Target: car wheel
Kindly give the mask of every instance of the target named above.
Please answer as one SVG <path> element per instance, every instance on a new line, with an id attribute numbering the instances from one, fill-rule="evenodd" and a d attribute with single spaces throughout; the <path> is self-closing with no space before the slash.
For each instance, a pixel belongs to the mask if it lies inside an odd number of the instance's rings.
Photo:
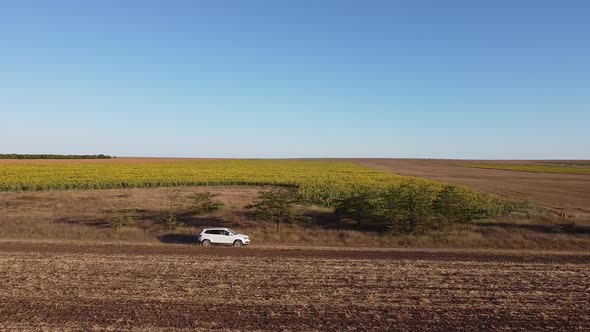
<path id="1" fill-rule="evenodd" d="M 212 243 L 208 240 L 203 240 L 201 243 L 202 246 L 210 246 L 211 244 Z"/>
<path id="2" fill-rule="evenodd" d="M 233 246 L 236 247 L 241 247 L 243 245 L 242 241 L 238 240 L 237 240 L 233 242 Z"/>

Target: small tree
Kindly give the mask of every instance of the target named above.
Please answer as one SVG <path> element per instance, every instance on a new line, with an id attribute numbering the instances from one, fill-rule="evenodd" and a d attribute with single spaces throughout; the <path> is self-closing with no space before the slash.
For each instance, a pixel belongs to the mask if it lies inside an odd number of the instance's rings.
<path id="1" fill-rule="evenodd" d="M 165 230 L 174 231 L 178 226 L 182 225 L 182 223 L 178 221 L 178 220 L 175 214 L 171 213 L 159 217 L 158 222 Z"/>
<path id="2" fill-rule="evenodd" d="M 435 213 L 449 223 L 459 222 L 460 223 L 465 223 L 475 219 L 483 218 L 486 214 L 486 210 L 478 207 L 479 205 L 476 198 L 473 193 L 467 192 L 456 186 L 446 186 L 443 190 L 438 193 L 433 205 Z"/>
<path id="3" fill-rule="evenodd" d="M 400 203 L 401 221 L 400 227 L 402 232 L 408 233 L 417 231 L 419 227 L 425 226 L 430 220 L 432 216 L 433 192 L 429 187 L 425 186 L 411 184 L 413 185 L 404 185 L 400 187 L 401 195 Z"/>
<path id="4" fill-rule="evenodd" d="M 398 187 L 391 187 L 382 193 L 382 198 L 380 202 L 381 206 L 381 217 L 387 225 L 388 227 L 392 229 L 396 232 L 401 232 L 402 230 L 399 224 L 402 216 L 402 212 L 401 210 L 403 205 L 402 202 L 403 198 L 402 193 Z"/>
<path id="5" fill-rule="evenodd" d="M 302 222 L 309 219 L 303 216 L 300 210 L 295 207 L 298 202 L 296 193 L 292 190 L 281 188 L 273 188 L 269 191 L 263 191 L 259 192 L 257 201 L 244 207 L 247 209 L 254 209 L 254 215 L 257 220 L 276 223 L 277 231 L 280 231 L 280 223 L 287 223 Z"/>
<path id="6" fill-rule="evenodd" d="M 113 211 L 115 215 L 113 216 L 109 222 L 109 225 L 114 229 L 120 229 L 121 227 L 132 226 L 136 224 L 138 219 L 136 215 L 136 210 L 131 210 L 126 209 L 122 210 L 117 210 Z"/>
<path id="7" fill-rule="evenodd" d="M 189 206 L 189 210 L 194 214 L 202 214 L 222 210 L 224 206 L 223 202 L 213 200 L 213 198 L 219 196 L 219 194 L 214 194 L 210 192 L 204 192 L 202 193 L 196 193 L 189 196 L 190 201 Z"/>
<path id="8" fill-rule="evenodd" d="M 180 192 L 176 189 L 174 190 L 170 190 L 165 193 L 168 199 L 169 206 L 169 210 L 157 219 L 157 221 L 164 229 L 169 230 L 174 230 L 183 224 L 178 220 L 177 215 L 183 208 L 183 206 L 180 200 Z"/>
<path id="9" fill-rule="evenodd" d="M 337 199 L 335 203 L 335 213 L 340 216 L 345 216 L 353 220 L 359 225 L 368 222 L 378 219 L 379 209 L 379 199 L 376 193 L 367 190 L 365 191 L 352 193 L 351 195 Z"/>

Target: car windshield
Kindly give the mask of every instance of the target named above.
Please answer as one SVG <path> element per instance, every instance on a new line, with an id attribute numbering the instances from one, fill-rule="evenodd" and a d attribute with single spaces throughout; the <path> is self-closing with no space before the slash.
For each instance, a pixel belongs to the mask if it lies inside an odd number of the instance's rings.
<path id="1" fill-rule="evenodd" d="M 228 229 L 228 230 L 231 236 L 232 235 L 237 235 L 238 233 L 230 229 Z"/>

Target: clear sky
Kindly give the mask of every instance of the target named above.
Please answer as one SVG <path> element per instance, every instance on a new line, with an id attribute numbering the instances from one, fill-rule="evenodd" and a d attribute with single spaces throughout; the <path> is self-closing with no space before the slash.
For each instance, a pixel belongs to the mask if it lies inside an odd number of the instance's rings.
<path id="1" fill-rule="evenodd" d="M 414 157 L 437 158 L 590 158 L 590 1 L 560 0 L 399 1 L 255 0 L 130 1 L 126 0 L 49 1 L 0 0 L 0 153 L 58 153 L 69 154 L 102 153 L 120 156 L 230 157 Z"/>

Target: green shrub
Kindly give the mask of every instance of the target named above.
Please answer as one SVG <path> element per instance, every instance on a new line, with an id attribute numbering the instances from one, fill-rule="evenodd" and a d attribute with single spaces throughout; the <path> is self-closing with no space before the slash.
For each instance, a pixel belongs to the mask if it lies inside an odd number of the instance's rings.
<path id="1" fill-rule="evenodd" d="M 362 224 L 373 221 L 377 218 L 380 210 L 379 204 L 380 204 L 378 195 L 374 191 L 364 190 L 362 191 L 354 192 L 348 196 L 342 197 L 335 201 L 335 213 L 339 216 L 349 218 L 358 224 Z"/>
<path id="2" fill-rule="evenodd" d="M 138 218 L 137 218 L 135 210 L 118 210 L 114 212 L 114 216 L 110 219 L 109 224 L 111 228 L 115 229 L 119 229 L 122 227 L 134 226 L 137 222 Z"/>
<path id="3" fill-rule="evenodd" d="M 416 182 L 406 183 L 400 185 L 390 186 L 384 190 L 376 189 L 353 193 L 336 200 L 335 211 L 339 216 L 349 218 L 360 224 L 369 222 L 381 224 L 385 227 L 397 233 L 404 233 L 427 232 L 454 223 L 466 223 L 473 220 L 489 217 L 503 215 L 526 209 L 526 205 L 520 202 L 516 202 L 489 195 L 480 194 L 462 187 L 454 186 L 435 187 L 427 183 Z"/>
<path id="4" fill-rule="evenodd" d="M 163 216 L 158 219 L 158 223 L 166 230 L 171 231 L 173 231 L 177 228 L 183 224 L 178 220 L 176 215 L 172 213 Z"/>
<path id="5" fill-rule="evenodd" d="M 418 184 L 405 184 L 398 187 L 390 187 L 382 196 L 381 204 L 383 212 L 382 215 L 386 217 L 385 221 L 395 232 L 404 233 L 408 233 L 415 232 L 419 230 L 428 230 L 432 225 L 432 218 L 433 212 L 432 207 L 435 194 L 431 187 Z"/>
<path id="6" fill-rule="evenodd" d="M 246 209 L 254 209 L 253 213 L 256 219 L 262 221 L 275 223 L 278 231 L 280 231 L 280 223 L 297 223 L 308 222 L 310 219 L 303 215 L 301 209 L 297 208 L 299 201 L 297 194 L 294 190 L 282 188 L 273 188 L 269 191 L 263 191 L 259 192 L 257 201 L 252 204 L 245 206 Z"/>
<path id="7" fill-rule="evenodd" d="M 189 196 L 190 201 L 188 209 L 191 213 L 196 214 L 201 214 L 213 212 L 222 210 L 224 206 L 223 202 L 213 200 L 213 198 L 219 196 L 219 194 L 215 194 L 208 192 L 201 193 L 196 193 Z"/>
<path id="8" fill-rule="evenodd" d="M 478 202 L 478 197 L 472 192 L 456 186 L 446 186 L 438 193 L 433 205 L 435 213 L 441 218 L 450 223 L 458 222 L 459 223 L 465 223 L 474 220 L 483 218 L 492 213 L 489 209 L 485 209 L 484 204 Z"/>

